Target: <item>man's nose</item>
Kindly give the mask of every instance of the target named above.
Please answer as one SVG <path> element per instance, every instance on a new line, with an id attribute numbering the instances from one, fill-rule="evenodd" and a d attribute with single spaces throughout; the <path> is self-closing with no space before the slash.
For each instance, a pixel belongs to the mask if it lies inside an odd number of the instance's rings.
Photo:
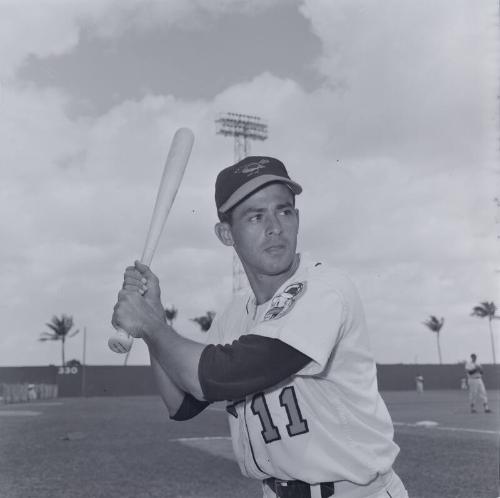
<path id="1" fill-rule="evenodd" d="M 279 219 L 276 215 L 272 214 L 274 215 L 269 215 L 267 222 L 267 231 L 266 231 L 268 235 L 279 234 L 280 234 L 282 230 L 281 223 Z"/>

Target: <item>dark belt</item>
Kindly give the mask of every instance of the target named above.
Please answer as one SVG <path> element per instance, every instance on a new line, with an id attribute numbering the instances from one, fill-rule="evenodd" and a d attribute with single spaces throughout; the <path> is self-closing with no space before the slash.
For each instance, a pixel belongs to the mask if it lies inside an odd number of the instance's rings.
<path id="1" fill-rule="evenodd" d="M 263 482 L 272 489 L 278 498 L 311 498 L 310 484 L 299 480 L 285 481 L 270 477 L 264 480 Z M 321 495 L 322 498 L 327 498 L 334 495 L 334 482 L 325 482 L 320 483 Z"/>

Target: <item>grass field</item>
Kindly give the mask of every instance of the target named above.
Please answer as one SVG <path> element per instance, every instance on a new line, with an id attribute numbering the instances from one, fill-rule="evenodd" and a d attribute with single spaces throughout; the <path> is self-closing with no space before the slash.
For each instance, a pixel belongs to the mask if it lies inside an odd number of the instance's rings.
<path id="1" fill-rule="evenodd" d="M 232 455 L 225 412 L 222 406 L 215 405 L 193 420 L 180 423 L 169 420 L 159 398 L 152 397 L 102 398 L 68 398 L 51 401 L 0 406 L 0 498 L 212 498 L 229 497 L 248 498 L 261 496 L 259 483 L 242 477 Z M 413 392 L 382 392 L 395 423 L 395 439 L 402 449 L 394 467 L 405 483 L 411 498 L 497 498 L 498 494 L 499 452 L 499 393 L 489 392 L 494 414 L 469 414 L 466 393 L 458 391 L 432 391 L 419 395 Z M 433 421 L 439 424 L 433 428 L 417 424 L 423 421 Z"/>

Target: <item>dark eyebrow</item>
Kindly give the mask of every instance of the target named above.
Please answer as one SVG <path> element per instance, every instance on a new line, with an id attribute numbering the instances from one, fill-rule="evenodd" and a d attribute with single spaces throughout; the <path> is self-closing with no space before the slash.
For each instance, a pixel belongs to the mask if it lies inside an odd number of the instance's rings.
<path id="1" fill-rule="evenodd" d="M 246 216 L 250 214 L 261 214 L 267 211 L 267 209 L 265 208 L 249 207 L 248 208 L 244 210 L 241 214 L 241 216 Z M 292 202 L 287 202 L 276 205 L 276 209 L 293 208 L 294 206 Z"/>
<path id="2" fill-rule="evenodd" d="M 293 208 L 294 206 L 295 205 L 291 202 L 284 202 L 286 203 L 279 204 L 277 207 L 278 209 L 289 208 Z"/>
<path id="3" fill-rule="evenodd" d="M 258 208 L 250 207 L 246 209 L 241 213 L 241 216 L 246 216 L 252 213 L 256 213 L 259 214 L 264 212 L 267 210 L 264 208 Z"/>

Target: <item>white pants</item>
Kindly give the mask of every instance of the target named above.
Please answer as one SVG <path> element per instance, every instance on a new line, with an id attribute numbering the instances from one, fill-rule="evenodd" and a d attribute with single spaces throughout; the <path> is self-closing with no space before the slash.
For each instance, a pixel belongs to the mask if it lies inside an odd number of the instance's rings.
<path id="1" fill-rule="evenodd" d="M 361 486 L 345 481 L 335 482 L 335 492 L 332 498 L 408 498 L 408 494 L 402 482 L 397 474 L 392 469 L 366 486 Z M 269 486 L 263 484 L 263 498 L 276 498 L 276 494 L 271 490 Z M 311 498 L 321 498 L 320 485 L 315 485 L 311 487 Z"/>
<path id="2" fill-rule="evenodd" d="M 479 398 L 483 404 L 487 404 L 488 400 L 485 387 L 482 378 L 468 378 L 469 388 L 469 399 L 472 406 Z"/>

